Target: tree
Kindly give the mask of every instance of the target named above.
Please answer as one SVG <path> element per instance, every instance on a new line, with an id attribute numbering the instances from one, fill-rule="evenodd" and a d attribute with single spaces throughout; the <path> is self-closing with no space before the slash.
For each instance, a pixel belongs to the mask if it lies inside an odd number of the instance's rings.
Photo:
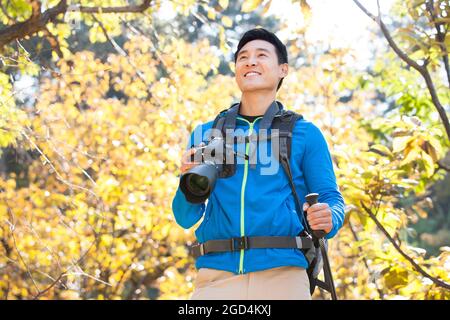
<path id="1" fill-rule="evenodd" d="M 6 45 L 1 76 L 5 89 L 0 92 L 2 113 L 0 137 L 5 155 L 0 182 L 0 243 L 0 293 L 6 299 L 121 299 L 176 299 L 189 297 L 195 273 L 192 257 L 187 254 L 187 246 L 194 240 L 192 230 L 185 231 L 175 223 L 169 203 L 177 187 L 178 165 L 188 134 L 200 123 L 208 121 L 240 97 L 231 72 L 224 67 L 231 50 L 232 29 L 238 5 L 221 1 L 208 3 L 174 3 L 174 7 L 185 20 L 211 12 L 207 22 L 216 26 L 217 39 L 202 37 L 202 28 L 192 44 L 190 34 L 181 32 L 179 37 L 166 33 L 165 24 L 154 19 L 152 1 L 147 11 L 113 15 L 85 12 L 81 14 L 79 29 L 71 33 L 66 21 L 47 24 L 49 30 L 58 37 L 62 58 L 57 53 L 37 60 L 44 50 L 37 40 L 47 37 L 44 32 Z M 314 13 L 307 1 L 296 1 L 306 24 L 290 32 L 287 41 L 291 68 L 276 98 L 319 126 L 329 142 L 339 186 L 347 205 L 345 223 L 337 238 L 330 241 L 330 253 L 338 296 L 344 299 L 388 299 L 400 297 L 418 299 L 445 299 L 449 297 L 449 248 L 444 246 L 437 256 L 426 256 L 424 250 L 411 244 L 411 226 L 434 202 L 430 189 L 445 177 L 447 164 L 443 160 L 449 146 L 431 98 L 420 77 L 392 53 L 379 53 L 368 70 L 352 67 L 348 62 L 358 58 L 350 48 L 333 48 L 327 43 L 310 43 L 307 36 L 309 19 Z M 14 91 L 15 81 L 25 74 L 33 77 L 34 96 L 22 102 Z M 243 1 L 240 10 L 262 14 L 272 1 Z M 440 102 L 445 106 L 449 99 L 441 80 L 433 74 L 432 79 Z M 22 22 L 30 17 L 32 7 L 25 12 L 7 5 L 8 15 Z M 119 7 L 127 4 L 112 0 L 107 4 L 93 3 L 89 5 Z M 381 100 L 390 107 L 383 115 L 376 109 Z M 431 57 L 428 67 L 443 59 L 437 55 Z M 265 26 L 267 20 L 248 20 Z M 281 30 L 288 27 L 283 21 L 277 21 Z M 57 6 L 59 2 L 49 2 L 49 8 Z M 17 163 L 12 166 L 8 160 L 15 158 Z M 219 57 L 213 45 L 224 55 Z M 47 47 L 56 52 L 48 40 Z M 391 15 L 399 15 L 395 7 Z M 317 292 L 316 298 L 327 296 Z"/>

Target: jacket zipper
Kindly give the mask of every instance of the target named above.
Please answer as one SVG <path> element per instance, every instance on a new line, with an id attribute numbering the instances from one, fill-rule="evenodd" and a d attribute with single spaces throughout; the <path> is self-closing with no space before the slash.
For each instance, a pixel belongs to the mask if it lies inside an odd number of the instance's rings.
<path id="1" fill-rule="evenodd" d="M 240 223 L 240 233 L 241 237 L 245 236 L 245 223 L 244 217 L 245 199 L 245 190 L 248 172 L 248 159 L 245 159 L 244 166 L 244 174 L 241 186 L 241 200 Z M 243 274 L 245 270 L 244 270 L 243 266 L 244 258 L 244 249 L 241 249 L 240 251 L 239 274 Z M 248 123 L 250 127 L 249 126 L 249 131 L 248 135 L 251 136 L 255 122 L 262 117 L 258 117 L 251 123 L 245 119 L 238 117 L 240 119 Z M 245 155 L 248 156 L 249 148 L 250 144 L 245 142 Z"/>

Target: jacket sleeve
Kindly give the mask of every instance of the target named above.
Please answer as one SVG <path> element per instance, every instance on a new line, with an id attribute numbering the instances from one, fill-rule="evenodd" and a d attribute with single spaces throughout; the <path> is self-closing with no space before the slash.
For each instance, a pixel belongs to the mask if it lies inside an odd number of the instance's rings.
<path id="1" fill-rule="evenodd" d="M 205 203 L 197 204 L 193 204 L 187 201 L 184 194 L 178 185 L 178 187 L 174 197 L 172 201 L 172 210 L 176 221 L 182 228 L 189 229 L 199 221 L 203 215 L 205 211 Z M 195 141 L 200 134 L 200 138 L 202 133 L 202 126 L 200 125 L 195 128 L 195 130 L 191 133 L 186 150 L 190 149 L 191 146 L 199 144 L 202 141 Z M 180 181 L 181 173 L 178 177 L 178 181 Z"/>
<path id="2" fill-rule="evenodd" d="M 306 142 L 303 163 L 303 171 L 305 175 L 305 181 L 308 193 L 319 193 L 318 202 L 328 204 L 332 212 L 332 221 L 333 225 L 332 230 L 324 237 L 327 239 L 334 237 L 343 224 L 345 216 L 345 207 L 344 200 L 337 185 L 332 160 L 327 143 L 324 136 L 318 127 L 311 123 L 306 132 Z"/>

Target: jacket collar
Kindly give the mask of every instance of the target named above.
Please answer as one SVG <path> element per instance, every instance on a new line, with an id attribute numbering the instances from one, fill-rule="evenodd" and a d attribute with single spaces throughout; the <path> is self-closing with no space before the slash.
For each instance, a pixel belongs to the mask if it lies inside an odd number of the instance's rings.
<path id="1" fill-rule="evenodd" d="M 283 110 L 283 106 L 281 102 L 274 100 L 266 111 L 260 123 L 259 128 L 262 129 L 269 129 L 275 116 Z M 236 120 L 241 104 L 240 102 L 236 103 L 230 107 L 226 114 L 226 117 L 224 125 L 224 130 L 230 129 L 234 130 L 236 126 Z"/>

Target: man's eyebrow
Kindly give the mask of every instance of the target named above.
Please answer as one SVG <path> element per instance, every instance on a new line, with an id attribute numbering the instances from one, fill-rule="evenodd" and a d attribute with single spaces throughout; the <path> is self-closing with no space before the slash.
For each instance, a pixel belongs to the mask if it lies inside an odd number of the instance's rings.
<path id="1" fill-rule="evenodd" d="M 264 48 L 256 48 L 257 51 L 264 51 L 268 53 L 270 53 L 270 51 Z M 243 50 L 239 52 L 238 55 L 238 56 L 244 53 L 246 53 L 249 51 L 247 50 Z"/>

